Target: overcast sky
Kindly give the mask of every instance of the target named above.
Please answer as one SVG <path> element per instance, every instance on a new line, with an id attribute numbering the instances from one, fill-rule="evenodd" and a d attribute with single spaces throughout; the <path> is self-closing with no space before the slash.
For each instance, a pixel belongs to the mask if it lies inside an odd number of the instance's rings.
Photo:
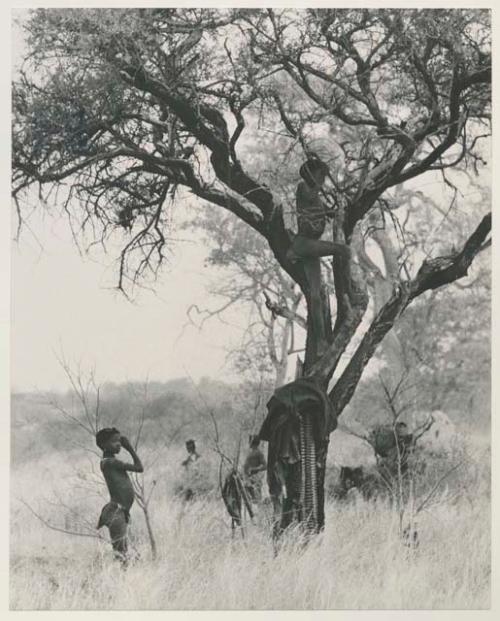
<path id="1" fill-rule="evenodd" d="M 68 359 L 96 365 L 98 374 L 103 380 L 152 379 L 164 380 L 189 373 L 195 378 L 205 375 L 227 377 L 228 371 L 224 366 L 227 346 L 238 338 L 239 331 L 213 319 L 202 332 L 190 326 L 183 330 L 187 320 L 186 310 L 194 302 L 201 306 L 213 304 L 217 301 L 207 297 L 208 269 L 202 265 L 207 250 L 198 243 L 179 243 L 173 257 L 156 286 L 156 294 L 143 290 L 133 304 L 110 288 L 116 281 L 116 269 L 106 264 L 112 257 L 99 256 L 99 262 L 80 257 L 65 222 L 48 219 L 34 219 L 29 223 L 43 249 L 26 230 L 19 244 L 12 245 L 12 269 L 11 384 L 15 390 L 29 390 L 35 388 L 65 388 L 64 377 L 54 354 L 62 348 Z"/>

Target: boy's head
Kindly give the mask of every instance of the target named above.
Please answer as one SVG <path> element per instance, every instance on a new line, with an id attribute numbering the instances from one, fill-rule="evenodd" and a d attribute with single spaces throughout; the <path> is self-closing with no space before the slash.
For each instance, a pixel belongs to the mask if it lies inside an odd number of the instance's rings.
<path id="1" fill-rule="evenodd" d="M 363 467 L 347 467 L 341 466 L 340 478 L 341 482 L 346 490 L 355 487 L 361 486 L 363 478 Z"/>
<path id="2" fill-rule="evenodd" d="M 329 169 L 325 163 L 318 158 L 309 158 L 301 167 L 299 171 L 300 176 L 304 179 L 309 186 L 322 186 L 324 182 Z"/>
<path id="3" fill-rule="evenodd" d="M 110 452 L 114 453 L 118 453 L 121 448 L 121 435 L 118 429 L 114 428 L 104 428 L 98 431 L 96 435 L 96 444 L 101 450 Z"/>
<path id="4" fill-rule="evenodd" d="M 187 449 L 188 453 L 194 453 L 196 450 L 195 441 L 191 439 L 192 440 L 187 440 L 185 444 Z"/>
<path id="5" fill-rule="evenodd" d="M 408 430 L 406 423 L 402 422 L 403 421 L 398 421 L 396 424 L 396 433 L 399 435 L 406 435 Z"/>

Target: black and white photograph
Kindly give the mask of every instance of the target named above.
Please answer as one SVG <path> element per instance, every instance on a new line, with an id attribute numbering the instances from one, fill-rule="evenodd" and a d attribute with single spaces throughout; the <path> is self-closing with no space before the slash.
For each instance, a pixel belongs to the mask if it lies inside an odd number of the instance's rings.
<path id="1" fill-rule="evenodd" d="M 491 496 L 492 100 L 492 10 L 488 8 L 350 3 L 219 5 L 72 6 L 69 2 L 51 7 L 33 4 L 10 10 L 10 379 L 9 600 L 10 611 L 320 611 L 491 610 L 492 518 Z"/>

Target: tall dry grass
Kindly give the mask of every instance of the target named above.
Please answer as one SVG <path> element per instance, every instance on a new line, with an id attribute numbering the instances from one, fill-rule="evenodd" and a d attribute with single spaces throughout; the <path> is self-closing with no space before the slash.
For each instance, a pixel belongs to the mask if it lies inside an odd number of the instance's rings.
<path id="1" fill-rule="evenodd" d="M 88 494 L 74 487 L 74 475 L 66 463 L 56 457 L 29 464 L 12 474 L 11 565 L 11 609 L 336 609 L 482 609 L 490 607 L 490 516 L 488 495 L 474 491 L 451 502 L 444 500 L 419 515 L 420 547 L 413 552 L 404 547 L 398 537 L 397 516 L 385 505 L 369 504 L 359 499 L 355 504 L 338 505 L 328 502 L 325 531 L 306 547 L 294 533 L 286 537 L 278 554 L 274 554 L 268 527 L 269 509 L 263 507 L 255 524 L 247 524 L 244 539 L 238 534 L 232 539 L 228 520 L 221 501 L 214 498 L 184 505 L 170 494 L 173 484 L 166 471 L 160 475 L 151 511 L 158 548 L 158 560 L 151 562 L 143 516 L 136 506 L 132 512 L 133 544 L 141 558 L 124 570 L 113 560 L 109 543 L 92 538 L 70 536 L 47 529 L 17 500 L 22 497 L 47 517 L 62 523 L 60 502 L 79 508 L 76 519 L 94 523 L 105 496 L 105 490 Z"/>

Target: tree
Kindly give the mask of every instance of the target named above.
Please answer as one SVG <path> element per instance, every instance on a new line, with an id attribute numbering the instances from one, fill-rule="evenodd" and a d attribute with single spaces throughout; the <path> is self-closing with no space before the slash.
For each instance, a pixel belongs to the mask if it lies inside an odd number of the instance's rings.
<path id="1" fill-rule="evenodd" d="M 13 194 L 21 224 L 30 187 L 38 187 L 43 202 L 60 202 L 83 239 L 105 244 L 113 234 L 122 239 L 118 284 L 122 290 L 162 264 L 170 223 L 169 203 L 186 201 L 189 194 L 228 211 L 263 237 L 280 267 L 303 292 L 308 314 L 304 373 L 327 393 L 337 419 L 350 401 L 368 360 L 405 309 L 420 296 L 465 276 L 476 254 L 487 245 L 491 226 L 490 212 L 472 226 L 466 239 L 409 269 L 400 255 L 395 280 L 332 387 L 328 387 L 341 358 L 361 326 L 369 301 L 367 283 L 353 258 L 333 261 L 335 322 L 326 289 L 316 298 L 301 261 L 291 262 L 286 256 L 292 240 L 279 194 L 269 188 L 257 158 L 244 159 L 241 145 L 260 142 L 263 119 L 280 132 L 280 139 L 296 157 L 311 155 L 311 127 L 322 127 L 332 138 L 320 155 L 331 168 L 324 200 L 333 210 L 333 238 L 356 249 L 356 237 L 368 229 L 371 217 L 393 218 L 396 188 L 432 171 L 478 167 L 481 163 L 480 141 L 489 136 L 491 65 L 489 12 L 485 10 L 271 10 L 154 9 L 112 10 L 35 10 L 25 24 L 30 50 L 13 88 Z M 307 414 L 302 412 L 308 456 L 315 447 Z M 322 486 L 321 467 L 307 478 L 315 495 Z M 325 453 L 307 461 L 314 468 L 327 457 Z M 317 525 L 322 526 L 315 507 L 306 508 Z M 282 96 L 293 91 L 294 99 Z"/>

